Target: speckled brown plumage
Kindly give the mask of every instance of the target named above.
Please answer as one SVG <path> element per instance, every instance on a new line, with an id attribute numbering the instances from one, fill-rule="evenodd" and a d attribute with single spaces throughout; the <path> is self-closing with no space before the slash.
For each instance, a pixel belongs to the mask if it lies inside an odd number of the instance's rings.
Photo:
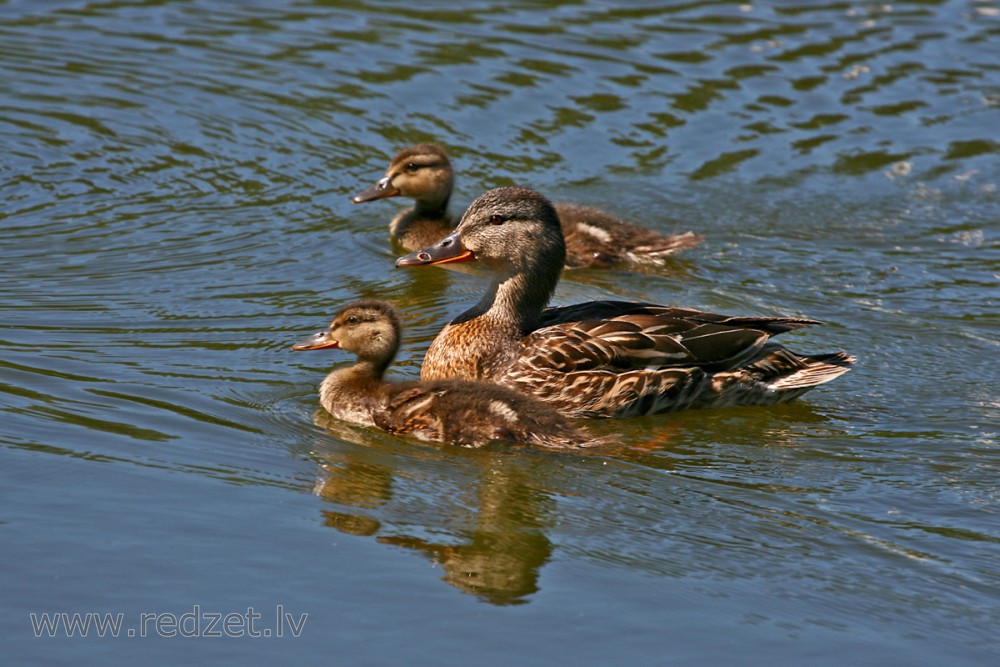
<path id="1" fill-rule="evenodd" d="M 433 244 L 452 231 L 455 219 L 447 212 L 454 181 L 453 168 L 443 148 L 434 144 L 421 144 L 401 150 L 392 160 L 383 178 L 374 185 L 352 198 L 355 204 L 395 196 L 409 197 L 415 200 L 414 206 L 399 213 L 390 224 L 390 236 L 408 251 L 415 251 Z M 678 235 L 665 235 L 619 219 L 597 208 L 573 204 L 559 204 L 555 207 L 561 223 L 567 250 L 565 265 L 572 268 L 602 268 L 622 264 L 654 264 L 677 251 L 695 246 L 701 241 L 701 236 L 688 232 Z"/>
<path id="2" fill-rule="evenodd" d="M 357 354 L 358 360 L 354 365 L 334 370 L 324 380 L 320 389 L 320 401 L 324 408 L 336 418 L 422 439 L 468 446 L 480 446 L 493 441 L 504 441 L 554 449 L 567 449 L 584 447 L 597 442 L 540 401 L 511 389 L 492 384 L 459 380 L 393 383 L 383 380 L 383 374 L 399 348 L 400 322 L 396 309 L 385 301 L 366 300 L 350 304 L 337 314 L 328 328 L 297 343 L 293 350 L 340 348 Z"/>
<path id="3" fill-rule="evenodd" d="M 620 264 L 655 264 L 678 251 L 696 246 L 703 238 L 690 231 L 679 235 L 665 235 L 619 219 L 595 208 L 573 204 L 556 204 L 555 208 L 561 224 L 567 251 L 565 265 L 570 268 L 605 268 Z"/>
<path id="4" fill-rule="evenodd" d="M 809 356 L 792 352 L 770 340 L 773 335 L 815 324 L 813 320 L 794 318 L 731 317 L 694 310 L 620 301 L 602 301 L 545 309 L 556 287 L 566 251 L 554 209 L 544 197 L 526 188 L 497 188 L 476 198 L 454 232 L 437 244 L 397 260 L 397 266 L 417 266 L 475 259 L 495 272 L 489 291 L 478 304 L 448 324 L 430 345 L 422 367 L 422 379 L 458 378 L 493 381 L 534 395 L 565 415 L 583 417 L 626 417 L 688 408 L 783 403 L 848 371 L 854 359 L 843 353 Z"/>

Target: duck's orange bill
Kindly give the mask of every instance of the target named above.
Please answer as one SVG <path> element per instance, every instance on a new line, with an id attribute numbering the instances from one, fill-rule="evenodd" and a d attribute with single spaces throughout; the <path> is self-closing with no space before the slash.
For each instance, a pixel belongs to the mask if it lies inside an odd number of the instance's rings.
<path id="1" fill-rule="evenodd" d="M 444 238 L 437 244 L 397 259 L 395 265 L 398 268 L 404 267 L 427 266 L 470 261 L 475 259 L 474 253 L 463 246 L 459 235 L 457 231 Z"/>
<path id="2" fill-rule="evenodd" d="M 325 330 L 304 338 L 292 346 L 293 351 L 311 350 L 333 348 L 340 348 L 339 341 L 330 337 L 328 330 Z"/>

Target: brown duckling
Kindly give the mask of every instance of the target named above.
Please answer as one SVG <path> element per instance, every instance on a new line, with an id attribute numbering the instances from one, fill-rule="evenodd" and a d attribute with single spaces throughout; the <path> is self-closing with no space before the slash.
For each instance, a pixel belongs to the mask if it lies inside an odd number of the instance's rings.
<path id="1" fill-rule="evenodd" d="M 509 388 L 486 383 L 458 380 L 442 380 L 394 383 L 383 379 L 384 373 L 398 351 L 401 328 L 398 312 L 390 303 L 376 300 L 362 300 L 348 305 L 336 315 L 328 328 L 302 340 L 291 348 L 296 351 L 335 348 L 355 353 L 359 359 L 354 365 L 333 370 L 320 385 L 320 403 L 335 418 L 427 440 L 470 446 L 480 446 L 492 441 L 505 441 L 555 449 L 580 448 L 594 442 L 592 438 L 540 401 Z"/>
<path id="2" fill-rule="evenodd" d="M 410 197 L 416 201 L 414 206 L 399 213 L 390 223 L 390 236 L 408 251 L 415 251 L 431 245 L 452 231 L 455 222 L 447 210 L 454 182 L 453 168 L 443 148 L 435 144 L 420 144 L 402 150 L 392 160 L 383 178 L 374 185 L 352 198 L 354 204 L 396 196 Z M 572 204 L 558 204 L 556 209 L 562 228 L 567 250 L 565 265 L 572 268 L 591 267 L 608 267 L 618 264 L 655 264 L 677 251 L 698 245 L 702 237 L 691 232 L 678 235 L 666 235 L 623 221 L 595 208 Z"/>
<path id="3" fill-rule="evenodd" d="M 508 187 L 491 190 L 474 201 L 455 230 L 437 244 L 396 260 L 398 268 L 477 260 L 495 273 L 492 284 L 480 302 L 446 325 L 428 348 L 421 371 L 422 379 L 456 378 L 497 382 L 535 396 L 569 417 L 624 417 L 689 408 L 782 403 L 794 399 L 815 386 L 834 379 L 848 370 L 854 358 L 842 352 L 812 356 L 797 354 L 770 340 L 774 335 L 818 323 L 813 320 L 777 317 L 731 317 L 699 311 L 639 303 L 603 301 L 546 309 L 558 281 L 566 251 L 557 214 L 548 200 L 528 188 Z"/>

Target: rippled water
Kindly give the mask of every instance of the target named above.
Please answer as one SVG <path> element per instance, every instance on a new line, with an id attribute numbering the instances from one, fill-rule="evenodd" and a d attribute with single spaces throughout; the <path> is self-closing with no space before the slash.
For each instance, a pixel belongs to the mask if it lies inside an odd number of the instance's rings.
<path id="1" fill-rule="evenodd" d="M 5 653 L 19 662 L 116 661 L 174 664 L 182 657 L 351 663 L 518 664 L 994 664 L 1000 655 L 1000 535 L 996 478 L 1000 467 L 1000 165 L 1000 2 L 971 0 L 894 2 L 475 3 L 459 10 L 445 2 L 108 2 L 0 1 L 0 303 L 2 615 Z M 665 232 L 696 230 L 706 243 L 654 273 L 577 271 L 564 276 L 557 303 L 614 296 L 746 314 L 806 315 L 829 323 L 786 339 L 799 351 L 850 350 L 860 358 L 856 370 L 793 405 L 685 413 L 596 426 L 623 435 L 618 456 L 590 457 L 429 446 L 327 421 L 317 411 L 316 386 L 338 354 L 291 355 L 289 345 L 358 295 L 390 298 L 406 312 L 408 337 L 396 374 L 414 377 L 428 340 L 485 288 L 482 274 L 438 270 L 394 271 L 386 227 L 400 200 L 352 206 L 348 197 L 381 175 L 390 156 L 404 145 L 429 140 L 447 145 L 459 170 L 455 211 L 488 186 L 525 183 L 558 200 L 595 203 Z M 122 612 L 132 628 L 142 613 L 261 611 L 265 628 L 278 607 L 308 618 L 300 638 L 34 638 L 30 613 Z"/>

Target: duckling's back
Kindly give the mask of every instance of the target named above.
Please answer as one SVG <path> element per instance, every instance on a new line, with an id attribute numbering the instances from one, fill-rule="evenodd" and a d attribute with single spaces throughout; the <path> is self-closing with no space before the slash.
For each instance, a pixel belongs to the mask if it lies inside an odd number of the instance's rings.
<path id="1" fill-rule="evenodd" d="M 398 386 L 398 390 L 390 399 L 385 409 L 376 413 L 375 422 L 378 427 L 393 433 L 406 434 L 422 439 L 476 447 L 495 441 L 518 443 L 553 449 L 571 449 L 585 447 L 593 442 L 592 438 L 556 412 L 536 399 L 497 385 L 457 380 L 437 380 Z"/>

